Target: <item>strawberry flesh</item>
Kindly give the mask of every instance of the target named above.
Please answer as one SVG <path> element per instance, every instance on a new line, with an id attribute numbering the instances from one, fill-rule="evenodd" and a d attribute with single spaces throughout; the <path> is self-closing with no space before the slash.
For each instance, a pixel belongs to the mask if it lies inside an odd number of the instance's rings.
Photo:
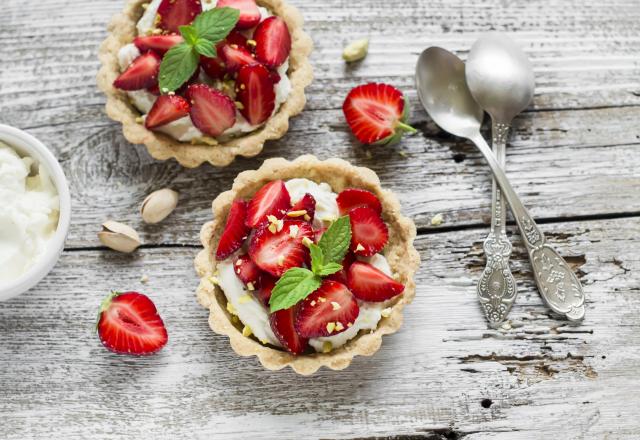
<path id="1" fill-rule="evenodd" d="M 306 193 L 302 198 L 292 206 L 289 212 L 297 214 L 305 210 L 305 213 L 299 217 L 293 217 L 295 218 L 299 218 L 312 223 L 315 215 L 316 201 L 312 194 Z"/>
<path id="2" fill-rule="evenodd" d="M 146 296 L 137 292 L 113 292 L 101 304 L 97 329 L 98 335 L 103 345 L 108 349 L 118 354 L 149 355 L 158 352 L 168 342 L 168 335 L 163 322 L 153 302 Z"/>
<path id="3" fill-rule="evenodd" d="M 274 233 L 265 225 L 256 231 L 251 240 L 249 250 L 249 254 L 252 260 L 258 265 L 260 269 L 276 277 L 280 277 L 289 269 L 295 267 L 300 267 L 309 259 L 309 250 L 303 242 L 304 237 L 311 239 L 313 238 L 313 231 L 311 227 L 307 222 L 301 221 L 284 221 L 281 230 Z"/>
<path id="4" fill-rule="evenodd" d="M 275 86 L 268 69 L 262 65 L 258 64 L 244 66 L 239 70 L 235 87 L 237 94 L 236 99 L 243 105 L 239 112 L 253 125 L 259 125 L 265 122 L 272 114 L 275 108 Z"/>
<path id="5" fill-rule="evenodd" d="M 183 42 L 184 41 L 181 35 L 175 34 L 170 34 L 168 35 L 147 35 L 139 36 L 134 39 L 134 44 L 141 52 L 145 52 L 151 50 L 161 55 L 163 55 L 172 47 Z"/>
<path id="6" fill-rule="evenodd" d="M 221 52 L 221 56 L 225 63 L 227 73 L 234 73 L 240 70 L 240 68 L 246 65 L 258 64 L 258 62 L 250 51 L 244 47 L 233 44 L 227 44 L 222 47 Z"/>
<path id="7" fill-rule="evenodd" d="M 259 289 L 255 293 L 258 298 L 265 306 L 269 307 L 269 301 L 271 297 L 272 291 L 275 286 L 277 279 L 268 274 L 263 272 L 261 276 Z"/>
<path id="8" fill-rule="evenodd" d="M 310 338 L 332 336 L 347 330 L 355 321 L 359 314 L 359 307 L 356 299 L 344 284 L 325 279 L 319 289 L 312 293 L 300 303 L 299 310 L 294 324 L 298 334 L 305 338 Z"/>
<path id="9" fill-rule="evenodd" d="M 340 211 L 340 215 L 345 215 L 354 208 L 365 206 L 371 208 L 379 214 L 382 214 L 382 207 L 380 202 L 376 195 L 369 191 L 363 189 L 347 188 L 338 194 L 336 201 Z"/>
<path id="10" fill-rule="evenodd" d="M 258 60 L 268 67 L 275 69 L 284 63 L 289 56 L 291 49 L 291 38 L 289 30 L 286 23 L 282 18 L 275 16 L 271 16 L 261 22 L 255 30 L 253 38 L 256 42 L 256 56 Z"/>
<path id="11" fill-rule="evenodd" d="M 113 83 L 114 87 L 122 90 L 131 91 L 155 87 L 158 83 L 158 76 L 160 67 L 161 59 L 154 51 L 149 51 L 136 58 L 120 76 Z"/>
<path id="12" fill-rule="evenodd" d="M 295 306 L 290 308 L 277 311 L 270 315 L 270 324 L 275 336 L 284 347 L 291 353 L 297 355 L 301 354 L 308 348 L 308 339 L 302 337 L 296 332 L 294 324 L 295 324 L 296 313 L 297 307 Z"/>
<path id="13" fill-rule="evenodd" d="M 356 260 L 356 256 L 352 252 L 348 252 L 342 262 L 341 261 L 342 269 L 334 274 L 328 276 L 327 279 L 335 281 L 348 285 L 348 271 L 351 266 Z"/>
<path id="14" fill-rule="evenodd" d="M 247 225 L 253 229 L 268 221 L 267 216 L 272 215 L 279 219 L 282 218 L 291 206 L 290 196 L 283 180 L 276 180 L 264 185 L 254 196 L 249 204 L 247 218 Z"/>
<path id="15" fill-rule="evenodd" d="M 239 20 L 236 25 L 236 29 L 243 30 L 250 29 L 257 25 L 260 21 L 261 15 L 255 0 L 218 0 L 216 7 L 220 8 L 223 7 L 228 7 L 240 10 Z"/>
<path id="16" fill-rule="evenodd" d="M 173 33 L 179 33 L 180 26 L 189 25 L 202 11 L 201 0 L 163 0 L 159 6 L 157 13 L 159 17 L 158 25 L 160 28 Z"/>
<path id="17" fill-rule="evenodd" d="M 225 227 L 220 239 L 216 253 L 216 259 L 220 261 L 225 259 L 238 250 L 246 239 L 251 229 L 245 225 L 247 210 L 247 202 L 240 200 L 235 200 L 231 206 Z"/>
<path id="18" fill-rule="evenodd" d="M 374 209 L 367 207 L 359 207 L 351 210 L 348 214 L 350 218 L 352 234 L 351 249 L 355 254 L 362 256 L 371 256 L 381 251 L 388 241 L 388 228 L 380 216 Z"/>
<path id="19" fill-rule="evenodd" d="M 219 136 L 226 130 L 234 125 L 236 120 L 236 108 L 234 102 L 225 94 L 205 84 L 194 84 L 189 86 L 187 92 L 191 105 L 190 115 L 193 123 L 202 132 L 213 137 Z"/>
<path id="20" fill-rule="evenodd" d="M 353 263 L 348 270 L 348 284 L 349 288 L 356 297 L 361 300 L 375 302 L 385 301 L 394 297 L 400 294 L 404 291 L 404 285 L 391 278 L 370 264 L 359 261 Z"/>
<path id="21" fill-rule="evenodd" d="M 261 276 L 261 272 L 258 266 L 250 259 L 249 255 L 245 254 L 238 257 L 234 262 L 234 270 L 239 279 L 247 286 L 250 282 L 254 287 L 254 288 L 258 286 L 260 281 Z"/>
<path id="22" fill-rule="evenodd" d="M 176 95 L 162 95 L 155 101 L 145 120 L 145 127 L 150 130 L 169 123 L 189 115 L 190 105 L 183 97 Z"/>

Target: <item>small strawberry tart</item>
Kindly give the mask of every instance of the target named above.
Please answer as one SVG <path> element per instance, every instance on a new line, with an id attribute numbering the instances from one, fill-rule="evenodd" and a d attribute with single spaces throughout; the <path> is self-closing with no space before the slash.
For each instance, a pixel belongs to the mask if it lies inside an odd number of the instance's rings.
<path id="1" fill-rule="evenodd" d="M 129 0 L 124 12 L 114 18 L 109 28 L 110 34 L 101 47 L 100 56 L 103 65 L 98 76 L 98 84 L 107 96 L 107 113 L 112 119 L 122 122 L 125 136 L 130 142 L 144 144 L 155 158 L 164 160 L 173 157 L 184 166 L 195 167 L 206 161 L 218 167 L 227 165 L 238 155 L 249 157 L 258 154 L 267 140 L 281 138 L 288 129 L 289 118 L 299 113 L 305 105 L 304 88 L 311 83 L 312 73 L 308 58 L 312 46 L 311 39 L 302 31 L 302 18 L 296 9 L 281 0 L 154 0 L 145 4 L 143 0 Z"/>
<path id="2" fill-rule="evenodd" d="M 400 214 L 400 206 L 395 196 L 381 188 L 378 178 L 371 170 L 352 166 L 340 159 L 321 161 L 312 156 L 303 156 L 292 162 L 281 159 L 266 160 L 260 169 L 239 174 L 231 190 L 221 194 L 213 203 L 214 221 L 204 225 L 200 236 L 205 249 L 196 258 L 195 265 L 201 280 L 197 293 L 199 302 L 210 311 L 209 325 L 217 333 L 228 336 L 234 351 L 243 356 L 256 355 L 266 368 L 276 370 L 290 365 L 299 374 L 312 374 L 323 366 L 333 369 L 345 369 L 356 355 L 371 355 L 379 349 L 383 335 L 397 331 L 401 324 L 403 307 L 413 299 L 415 292 L 414 276 L 419 264 L 419 256 L 413 245 L 416 232 L 414 224 Z"/>

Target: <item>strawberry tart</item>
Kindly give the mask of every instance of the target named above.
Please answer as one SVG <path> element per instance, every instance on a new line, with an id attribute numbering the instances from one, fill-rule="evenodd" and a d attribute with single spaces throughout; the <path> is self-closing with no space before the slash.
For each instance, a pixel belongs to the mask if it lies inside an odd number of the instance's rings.
<path id="1" fill-rule="evenodd" d="M 238 155 L 249 157 L 258 154 L 267 140 L 281 138 L 288 129 L 289 118 L 299 113 L 305 105 L 304 89 L 312 81 L 312 72 L 308 59 L 312 46 L 311 39 L 302 31 L 302 18 L 296 9 L 281 0 L 153 0 L 147 3 L 142 0 L 129 0 L 123 13 L 114 18 L 109 28 L 110 34 L 101 47 L 100 56 L 102 67 L 98 75 L 98 84 L 107 96 L 107 114 L 113 119 L 122 123 L 125 137 L 131 142 L 145 145 L 153 157 L 164 160 L 173 157 L 184 166 L 195 167 L 206 161 L 218 167 L 227 165 Z"/>
<path id="2" fill-rule="evenodd" d="M 403 307 L 413 299 L 415 292 L 414 276 L 419 264 L 419 256 L 413 245 L 416 232 L 414 224 L 400 214 L 400 206 L 394 194 L 382 189 L 376 175 L 370 169 L 355 167 L 340 159 L 320 161 L 313 156 L 303 156 L 291 162 L 281 159 L 268 159 L 259 170 L 239 173 L 231 190 L 221 194 L 213 203 L 214 220 L 204 225 L 201 234 L 204 250 L 196 257 L 195 266 L 201 279 L 197 294 L 199 302 L 210 311 L 209 325 L 217 333 L 228 336 L 234 351 L 243 356 L 257 356 L 266 368 L 275 370 L 289 366 L 301 374 L 312 374 L 323 366 L 333 369 L 345 369 L 356 355 L 371 355 L 379 349 L 383 335 L 397 331 L 401 324 Z"/>

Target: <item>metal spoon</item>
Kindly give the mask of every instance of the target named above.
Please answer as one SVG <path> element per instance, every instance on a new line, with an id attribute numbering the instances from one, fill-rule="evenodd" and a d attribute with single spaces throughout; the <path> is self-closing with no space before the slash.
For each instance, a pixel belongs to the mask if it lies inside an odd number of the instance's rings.
<path id="1" fill-rule="evenodd" d="M 464 63 L 456 56 L 442 48 L 432 47 L 427 49 L 420 55 L 416 68 L 416 84 L 419 97 L 426 111 L 441 128 L 450 133 L 471 140 L 482 153 L 490 167 L 497 182 L 510 206 L 528 250 L 535 278 L 541 294 L 548 306 L 555 312 L 564 316 L 571 321 L 578 321 L 584 318 L 585 311 L 583 290 L 577 278 L 564 259 L 551 247 L 547 244 L 545 238 L 513 189 L 495 156 L 480 133 L 483 111 L 473 98 L 466 84 Z"/>
<path id="2" fill-rule="evenodd" d="M 527 107 L 533 98 L 535 84 L 532 66 L 526 56 L 508 36 L 495 32 L 481 37 L 472 47 L 466 63 L 466 82 L 474 99 L 492 117 L 492 141 L 494 154 L 504 171 L 506 161 L 506 143 L 512 119 Z M 512 248 L 506 234 L 506 209 L 504 197 L 493 178 L 492 193 L 492 217 L 491 230 L 483 245 L 487 263 L 477 286 L 477 292 L 486 316 L 492 327 L 497 327 L 504 321 L 512 306 L 517 294 L 517 286 L 509 267 L 509 260 Z"/>

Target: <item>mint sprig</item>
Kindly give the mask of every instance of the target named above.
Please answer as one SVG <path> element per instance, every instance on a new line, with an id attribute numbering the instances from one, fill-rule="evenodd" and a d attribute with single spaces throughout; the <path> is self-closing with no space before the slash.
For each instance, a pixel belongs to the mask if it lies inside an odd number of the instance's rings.
<path id="1" fill-rule="evenodd" d="M 159 81 L 159 88 L 162 93 L 173 92 L 182 86 L 195 72 L 198 66 L 200 55 L 214 59 L 217 55 L 215 46 L 227 36 L 235 26 L 239 18 L 239 10 L 232 8 L 225 7 L 212 9 L 198 15 L 191 25 L 181 26 L 179 29 L 184 41 L 170 49 L 164 56 L 160 66 Z"/>
<path id="2" fill-rule="evenodd" d="M 311 270 L 299 267 L 288 269 L 276 283 L 269 302 L 271 313 L 284 309 L 288 309 L 304 299 L 320 287 L 323 278 L 342 270 L 342 262 L 348 250 L 351 240 L 351 229 L 349 216 L 338 218 L 325 232 L 317 245 L 310 242 L 309 246 L 311 257 Z"/>

